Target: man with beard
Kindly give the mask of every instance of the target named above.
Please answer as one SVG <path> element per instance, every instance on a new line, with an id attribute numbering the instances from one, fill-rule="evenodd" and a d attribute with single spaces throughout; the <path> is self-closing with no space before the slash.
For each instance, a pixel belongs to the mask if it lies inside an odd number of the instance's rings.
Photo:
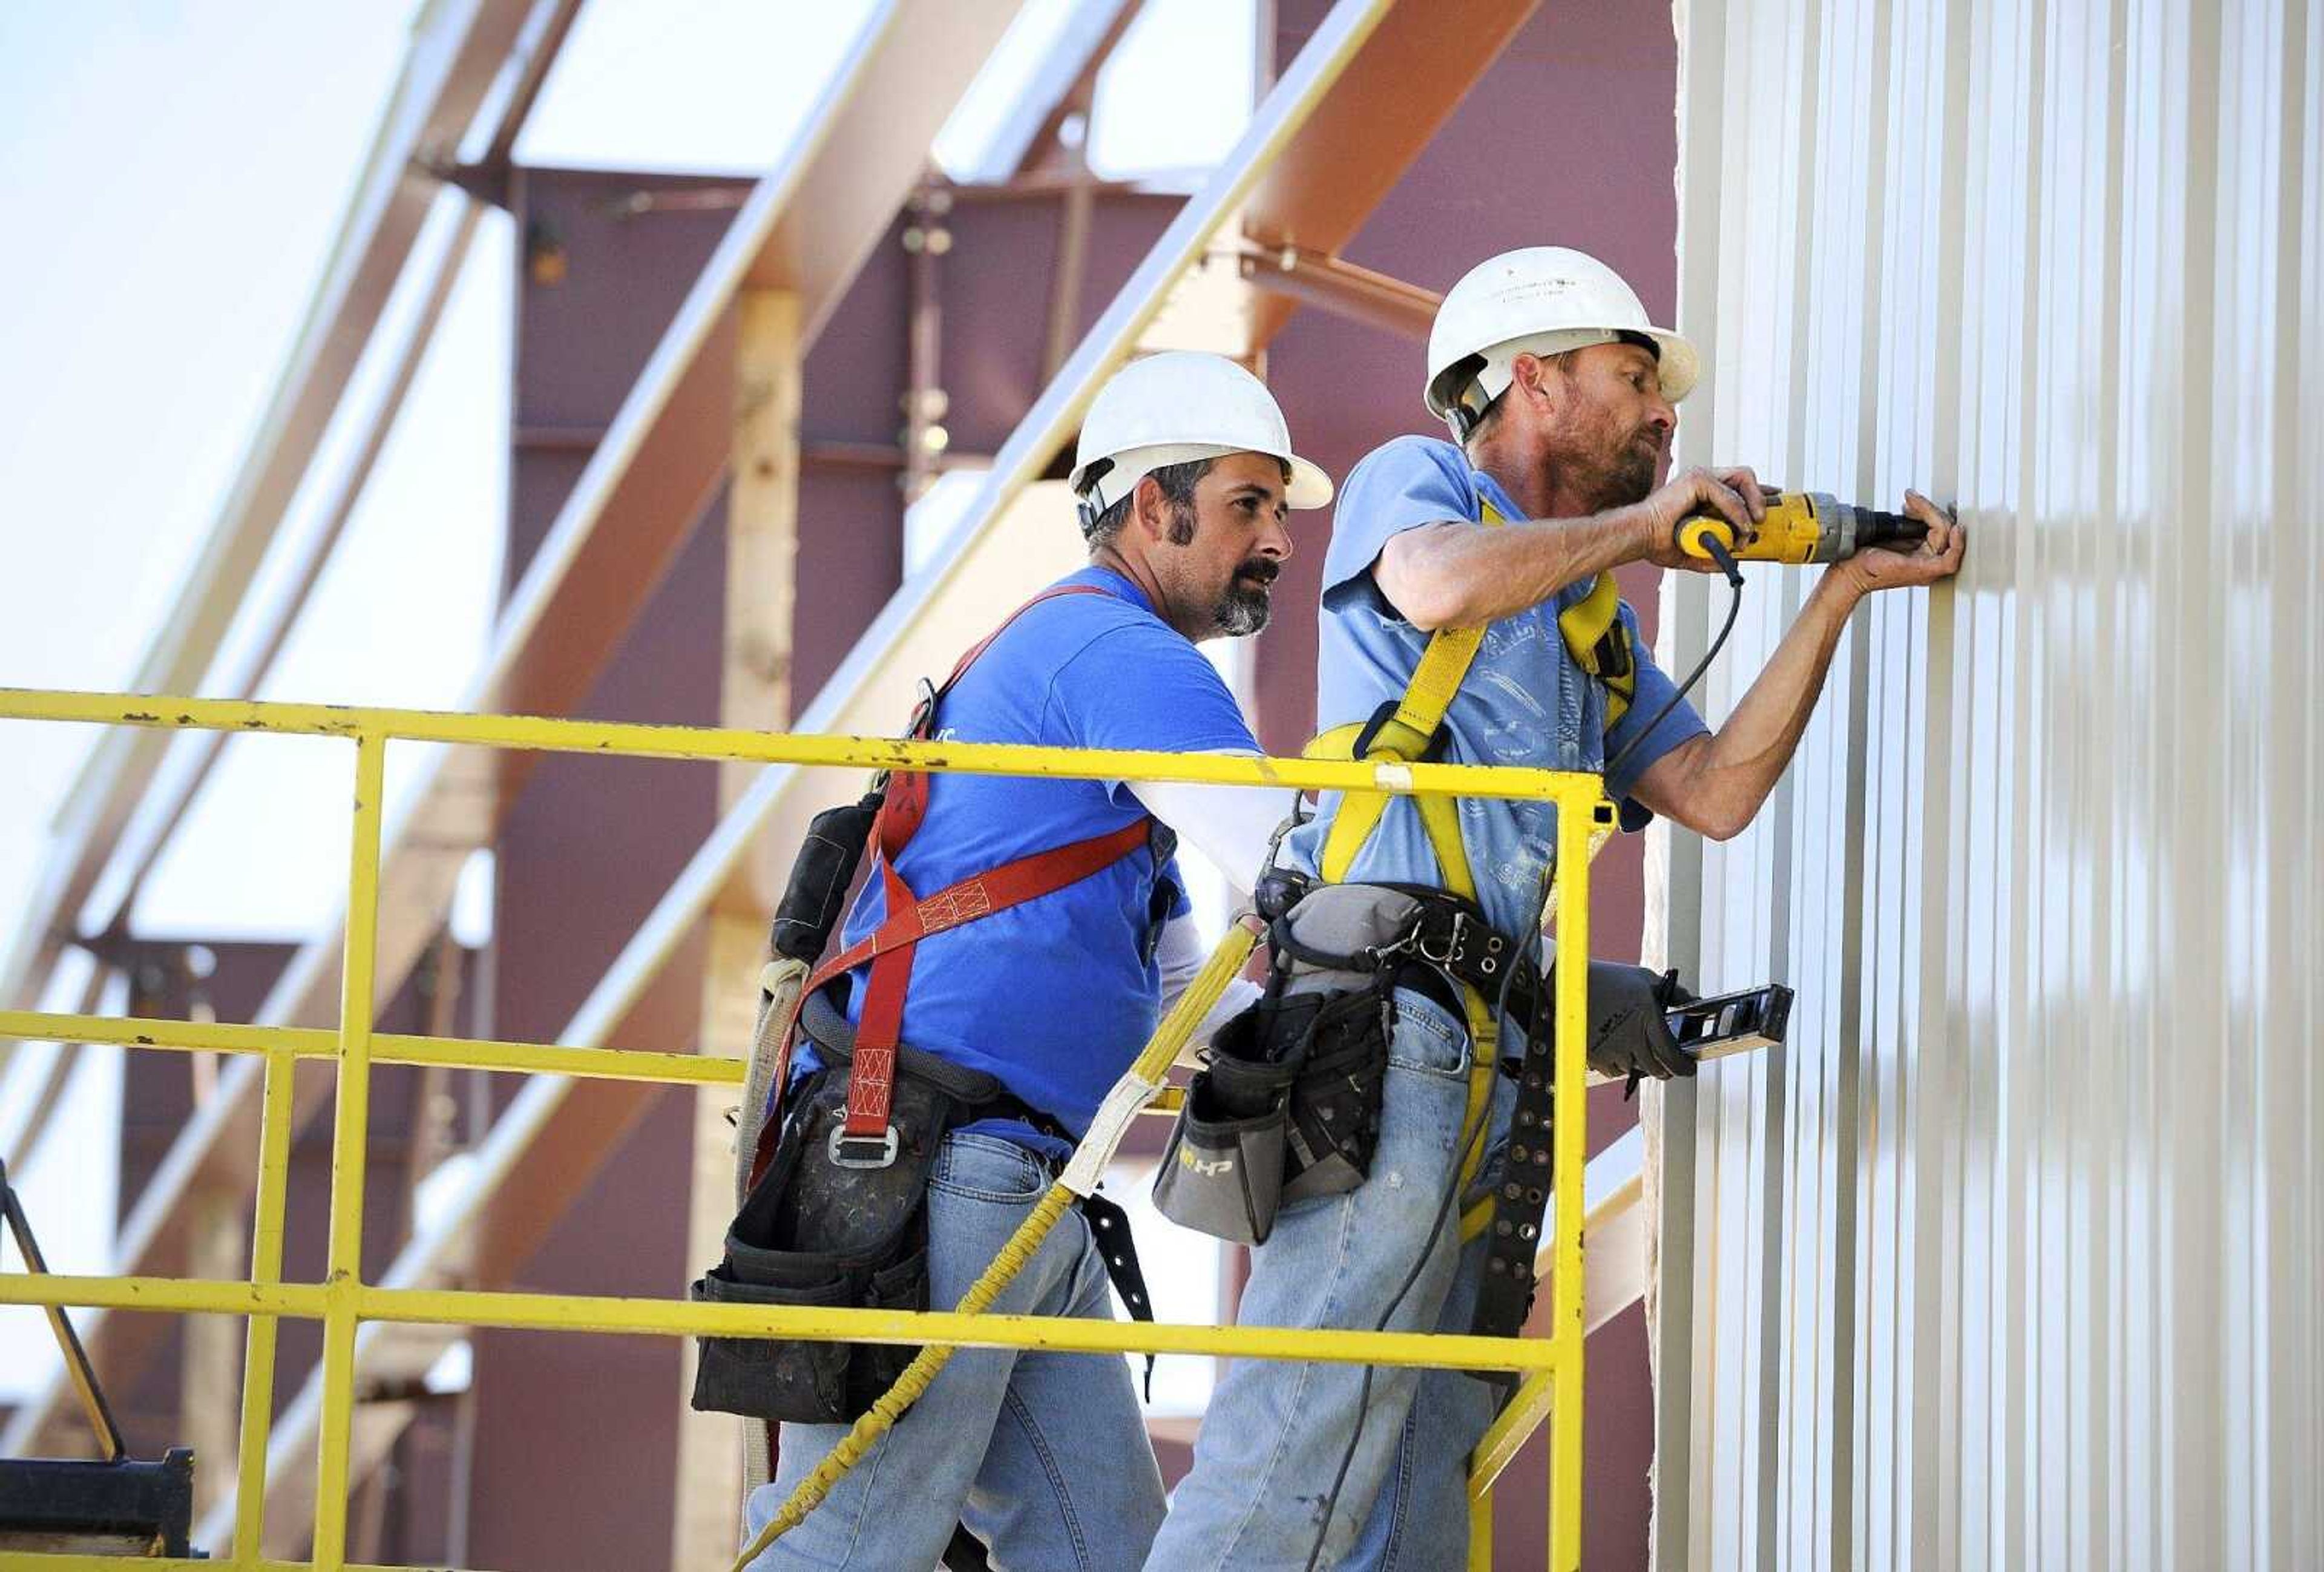
<path id="1" fill-rule="evenodd" d="M 909 948 L 895 1042 L 998 1080 L 1008 1105 L 982 1109 L 941 1138 L 927 1188 L 928 1302 L 950 1308 L 1013 1235 L 1174 998 L 1204 962 L 1172 850 L 1180 836 L 1246 889 L 1284 812 L 1280 791 L 936 772 L 928 776 L 925 815 L 866 883 L 843 929 L 843 949 L 881 928 L 890 871 L 918 902 L 975 879 L 980 892 L 1062 847 L 1127 846 L 1093 873 L 920 939 Z M 944 739 L 1074 748 L 1258 754 L 1234 698 L 1197 643 L 1259 632 L 1269 615 L 1269 587 L 1293 549 L 1286 513 L 1329 503 L 1330 479 L 1293 453 L 1280 409 L 1256 376 L 1221 356 L 1180 352 L 1149 356 L 1116 375 L 1089 409 L 1072 475 L 1090 562 L 1009 617 L 935 698 L 934 735 Z M 753 1563 L 758 1568 L 936 1566 L 957 1522 L 987 1544 L 995 1566 L 1135 1568 L 1163 1515 L 1162 1489 L 1125 1361 L 1054 1353 L 964 1349 L 826 1501 Z M 1083 1212 L 1063 1217 L 995 1305 L 997 1313 L 1109 1318 L 1107 1257 Z M 750 1502 L 752 1536 L 846 1432 L 842 1425 L 784 1425 L 777 1477 Z M 862 1046 L 867 1003 L 881 987 L 876 960 L 832 985 Z M 819 1065 L 812 1013 L 795 1068 L 812 1076 Z M 1213 1013 L 1222 1020 L 1250 997 L 1245 983 Z"/>
<path id="2" fill-rule="evenodd" d="M 1435 631 L 1483 628 L 1434 735 L 1403 737 L 1399 757 L 1600 772 L 1628 829 L 1659 813 L 1714 839 L 1734 836 L 1754 817 L 1796 747 L 1849 611 L 1868 591 L 1935 582 L 1958 568 L 1963 537 L 1944 513 L 1909 493 L 1907 507 L 1930 531 L 1917 554 L 1874 551 L 1826 569 L 1766 668 L 1719 731 L 1711 733 L 1652 660 L 1609 575 L 1627 561 L 1708 571 L 1674 548 L 1674 527 L 1700 513 L 1723 514 L 1747 541 L 1766 504 L 1749 468 L 1692 469 L 1656 488 L 1676 411 L 1697 375 L 1692 347 L 1649 321 L 1635 293 L 1609 268 L 1580 252 L 1541 246 L 1491 258 L 1447 293 L 1432 334 L 1427 402 L 1456 439 L 1396 439 L 1346 477 L 1323 569 L 1318 716 L 1339 756 L 1368 756 L 1377 735 L 1426 709 L 1407 696 Z M 1341 1566 L 1440 1568 L 1465 1564 L 1467 1458 L 1490 1420 L 1497 1388 L 1469 1375 L 1398 1368 L 1238 1360 L 1222 1380 L 1148 1566 L 1161 1572 Z M 1485 1030 L 1517 1052 L 1524 1031 L 1469 982 L 1418 966 L 1416 955 L 1373 984 L 1393 987 L 1377 1141 L 1360 1184 L 1283 1206 L 1253 1259 L 1240 1308 L 1244 1323 L 1342 1329 L 1470 1332 L 1488 1257 L 1486 1232 L 1459 1225 L 1499 1184 L 1516 1090 L 1471 1044 Z M 1286 843 L 1284 862 L 1323 883 L 1318 898 L 1383 911 L 1415 887 L 1466 893 L 1509 953 L 1536 957 L 1555 809 L 1544 803 L 1467 799 L 1433 830 L 1416 799 L 1390 797 L 1370 827 L 1335 793 Z M 1664 1026 L 1656 978 L 1601 964 L 1591 968 L 1592 1068 L 1633 1077 L 1693 1073 Z M 1463 1156 L 1482 1151 L 1464 1191 Z"/>

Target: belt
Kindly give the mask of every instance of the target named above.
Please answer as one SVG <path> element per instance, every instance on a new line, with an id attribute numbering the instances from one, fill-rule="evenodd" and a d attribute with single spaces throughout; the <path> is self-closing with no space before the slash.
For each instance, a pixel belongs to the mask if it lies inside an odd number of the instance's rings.
<path id="1" fill-rule="evenodd" d="M 1298 943 L 1281 919 L 1321 883 L 1308 875 L 1277 867 L 1264 874 L 1255 896 L 1258 912 L 1269 922 L 1269 942 L 1280 951 L 1312 965 L 1331 969 L 1372 971 L 1393 959 L 1396 985 L 1414 988 L 1458 1016 L 1465 1014 L 1458 989 L 1464 985 L 1495 1004 L 1506 1002 L 1505 1014 L 1519 1032 L 1529 1039 L 1545 1022 L 1546 988 L 1528 946 L 1495 929 L 1474 901 L 1434 887 L 1368 880 L 1364 884 L 1406 896 L 1416 903 L 1416 925 L 1397 948 L 1356 957 L 1322 954 Z"/>
<path id="2" fill-rule="evenodd" d="M 1254 895 L 1275 946 L 1298 960 L 1329 969 L 1378 972 L 1393 962 L 1395 983 L 1415 989 L 1465 1020 L 1459 988 L 1466 985 L 1489 1002 L 1507 1001 L 1506 1016 L 1517 1030 L 1518 1054 L 1503 1056 L 1502 1068 L 1517 1084 L 1504 1174 L 1496 1189 L 1486 1239 L 1487 1255 L 1471 1331 L 1477 1336 L 1517 1336 L 1529 1314 L 1536 1287 L 1534 1271 L 1550 1189 L 1554 1109 L 1554 1054 L 1545 983 L 1526 946 L 1492 928 L 1472 901 L 1427 886 L 1379 883 L 1377 887 L 1411 897 L 1416 908 L 1413 929 L 1395 944 L 1357 956 L 1327 956 L 1299 944 L 1284 918 L 1317 882 L 1290 870 L 1271 869 Z"/>
<path id="3" fill-rule="evenodd" d="M 1456 1020 L 1464 1019 L 1464 1008 L 1458 985 L 1436 966 L 1415 961 L 1398 963 L 1394 976 L 1394 985 L 1419 994 L 1437 1004 Z"/>
<path id="4" fill-rule="evenodd" d="M 899 1042 L 895 1049 L 899 1074 L 928 1080 L 964 1108 L 965 1122 L 993 1119 L 1019 1121 L 1037 1133 L 1076 1146 L 1078 1139 L 1057 1119 L 1016 1096 L 995 1077 L 951 1063 L 929 1052 Z M 1075 1201 L 1092 1231 L 1110 1281 L 1133 1319 L 1150 1323 L 1155 1316 L 1125 1209 L 1094 1192 Z M 852 1062 L 856 1042 L 856 1028 L 825 987 L 806 994 L 798 1018 L 802 1030 L 832 1063 Z M 1149 1401 L 1155 1355 L 1146 1355 L 1146 1389 Z M 1063 1163 L 1043 1159 L 1054 1179 Z"/>

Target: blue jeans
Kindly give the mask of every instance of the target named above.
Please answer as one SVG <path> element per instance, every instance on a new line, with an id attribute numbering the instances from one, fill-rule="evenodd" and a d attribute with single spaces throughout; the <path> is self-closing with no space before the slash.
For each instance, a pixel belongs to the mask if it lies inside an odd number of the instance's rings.
<path id="1" fill-rule="evenodd" d="M 1468 1519 L 1465 1487 L 1468 1457 L 1492 1417 L 1494 1395 L 1480 1380 L 1459 1373 L 1379 1366 L 1364 1396 L 1362 1366 L 1253 1360 L 1233 1362 L 1217 1388 L 1196 1442 L 1193 1470 L 1180 1484 L 1146 1566 L 1154 1572 L 1305 1567 L 1351 1432 L 1361 1427 L 1317 1565 L 1435 1569 L 1464 1564 Z M 1371 1330 L 1413 1270 L 1460 1162 L 1471 1055 L 1465 1024 L 1425 996 L 1399 989 L 1379 1143 L 1368 1179 L 1354 1190 L 1285 1207 L 1266 1244 L 1254 1249 L 1240 1318 L 1246 1325 Z M 1388 1331 L 1466 1330 L 1484 1255 L 1482 1241 L 1460 1246 L 1459 1197 L 1387 1326 Z M 1498 1077 L 1486 1122 L 1481 1186 L 1499 1170 L 1515 1087 Z"/>
<path id="2" fill-rule="evenodd" d="M 923 1572 L 936 1566 L 955 1524 L 963 1521 L 990 1546 L 992 1566 L 1006 1572 L 1095 1572 L 1139 1567 L 1163 1514 L 1163 1493 L 1128 1364 L 1122 1356 L 964 1349 L 955 1354 L 923 1396 L 811 1514 L 752 1563 L 753 1572 L 846 1567 L 869 1572 Z M 954 1132 L 940 1150 L 929 1189 L 931 1304 L 948 1310 L 982 1271 L 1049 1186 L 1048 1170 L 1020 1145 L 995 1136 Z M 1086 1223 L 1078 1210 L 1067 1213 L 992 1307 L 996 1312 L 1111 1318 L 1107 1277 Z M 782 1425 L 777 1478 L 752 1493 L 746 1514 L 752 1536 L 846 1432 L 846 1427 Z"/>

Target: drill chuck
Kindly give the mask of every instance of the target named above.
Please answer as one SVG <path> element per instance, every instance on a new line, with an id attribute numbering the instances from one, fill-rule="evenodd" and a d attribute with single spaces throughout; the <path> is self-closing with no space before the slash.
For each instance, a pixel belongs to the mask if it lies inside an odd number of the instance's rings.
<path id="1" fill-rule="evenodd" d="M 1738 544 L 1732 526 L 1722 515 L 1696 515 L 1683 522 L 1676 532 L 1678 545 L 1686 554 L 1711 560 L 1708 541 L 1718 540 L 1736 559 L 1780 561 L 1798 564 L 1838 562 L 1868 549 L 1914 550 L 1926 538 L 1926 526 L 1906 515 L 1844 504 L 1826 494 L 1785 493 L 1770 498 L 1754 537 Z"/>

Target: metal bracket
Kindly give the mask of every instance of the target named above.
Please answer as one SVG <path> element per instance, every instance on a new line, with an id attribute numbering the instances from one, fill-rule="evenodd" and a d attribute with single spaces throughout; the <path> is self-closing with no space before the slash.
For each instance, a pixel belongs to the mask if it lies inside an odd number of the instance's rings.
<path id="1" fill-rule="evenodd" d="M 833 1127 L 827 1143 L 827 1156 L 834 1166 L 852 1170 L 871 1170 L 883 1169 L 894 1164 L 899 1150 L 899 1139 L 895 1126 L 891 1124 L 887 1126 L 883 1136 L 863 1137 L 848 1137 L 844 1124 Z"/>

